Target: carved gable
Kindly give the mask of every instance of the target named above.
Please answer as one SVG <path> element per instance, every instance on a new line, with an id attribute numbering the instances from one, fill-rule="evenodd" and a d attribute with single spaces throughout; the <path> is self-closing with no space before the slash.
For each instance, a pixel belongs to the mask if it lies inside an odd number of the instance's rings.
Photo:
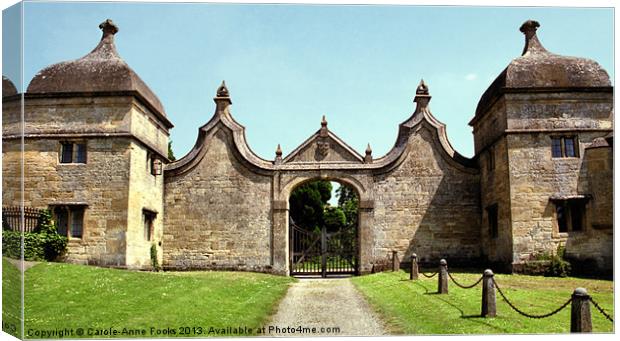
<path id="1" fill-rule="evenodd" d="M 327 132 L 326 136 L 321 136 L 320 130 L 312 136 L 283 160 L 285 163 L 306 162 L 344 162 L 363 163 L 364 158 L 347 145 L 331 132 Z"/>

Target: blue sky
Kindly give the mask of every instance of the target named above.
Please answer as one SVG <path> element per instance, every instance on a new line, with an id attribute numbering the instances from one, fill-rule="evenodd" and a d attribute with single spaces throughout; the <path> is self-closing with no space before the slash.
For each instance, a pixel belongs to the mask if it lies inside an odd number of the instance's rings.
<path id="1" fill-rule="evenodd" d="M 98 24 L 109 17 L 121 28 L 115 40 L 120 54 L 160 98 L 171 121 L 176 125 L 170 134 L 177 159 L 186 154 L 194 144 L 198 128 L 209 120 L 214 110 L 213 96 L 221 81 L 225 78 L 233 101 L 233 117 L 246 127 L 247 140 L 254 152 L 266 159 L 272 159 L 278 142 L 286 155 L 320 127 L 321 116 L 326 114 L 330 129 L 363 155 L 367 143 L 371 144 L 375 158 L 384 155 L 394 144 L 399 124 L 409 117 L 414 108 L 412 101 L 419 79 L 424 78 L 433 97 L 430 106 L 434 115 L 447 126 L 448 137 L 457 151 L 466 156 L 473 156 L 473 140 L 469 123 L 481 94 L 510 61 L 521 54 L 524 38 L 517 28 L 528 18 L 540 21 L 539 37 L 545 47 L 554 53 L 591 58 L 598 61 L 613 78 L 613 9 L 561 8 L 375 6 L 105 3 L 26 3 L 24 11 L 24 87 L 43 66 L 84 56 L 98 43 L 101 35 Z M 7 47 L 14 39 L 5 14 L 3 36 L 3 73 L 14 79 L 19 79 L 14 58 Z"/>

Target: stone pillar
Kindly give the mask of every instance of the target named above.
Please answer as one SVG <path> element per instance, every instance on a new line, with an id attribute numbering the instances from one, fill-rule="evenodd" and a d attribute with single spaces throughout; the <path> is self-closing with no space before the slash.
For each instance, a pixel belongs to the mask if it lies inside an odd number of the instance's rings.
<path id="1" fill-rule="evenodd" d="M 358 247 L 359 252 L 358 269 L 359 274 L 366 274 L 371 272 L 372 268 L 372 260 L 374 255 L 372 251 L 373 249 L 373 236 L 372 229 L 374 217 L 374 213 L 373 209 L 374 205 L 374 201 L 364 200 L 360 199 L 359 209 L 358 232 Z"/>
<path id="2" fill-rule="evenodd" d="M 484 271 L 482 283 L 483 284 L 482 291 L 482 302 L 481 317 L 496 317 L 496 295 L 494 283 L 493 279 L 495 274 L 489 269 Z"/>
<path id="3" fill-rule="evenodd" d="M 591 317 L 589 296 L 585 288 L 576 288 L 572 294 L 571 311 L 571 333 L 575 333 L 592 332 L 592 324 Z"/>
<path id="4" fill-rule="evenodd" d="M 280 275 L 290 275 L 289 262 L 289 236 L 288 213 L 287 201 L 273 201 L 272 240 L 271 239 L 272 254 L 272 260 L 273 272 Z"/>
<path id="5" fill-rule="evenodd" d="M 412 260 L 410 272 L 410 280 L 417 280 L 419 275 L 419 272 L 417 260 L 417 255 L 414 253 L 412 253 Z"/>
<path id="6" fill-rule="evenodd" d="M 399 271 L 400 267 L 400 263 L 398 257 L 398 251 L 393 251 L 392 260 L 392 271 L 394 272 Z"/>
<path id="7" fill-rule="evenodd" d="M 445 259 L 441 259 L 440 262 L 438 277 L 438 293 L 441 294 L 448 294 L 448 280 L 447 263 Z"/>

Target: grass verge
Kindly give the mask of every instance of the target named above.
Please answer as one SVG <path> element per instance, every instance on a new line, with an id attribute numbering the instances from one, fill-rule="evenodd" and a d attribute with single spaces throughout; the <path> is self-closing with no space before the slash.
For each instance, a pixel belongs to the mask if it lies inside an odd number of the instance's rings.
<path id="1" fill-rule="evenodd" d="M 82 335 L 74 334 L 73 338 L 99 338 L 116 337 L 120 338 L 147 337 L 194 337 L 254 335 L 274 310 L 275 306 L 284 295 L 293 278 L 246 272 L 140 272 L 57 263 L 42 263 L 26 270 L 25 297 L 25 329 L 27 338 L 59 338 L 59 334 L 45 337 L 34 335 L 36 331 L 73 329 L 74 333 L 81 327 Z M 236 333 L 232 328 L 242 329 L 241 333 Z M 121 333 L 113 335 L 110 328 Z M 147 334 L 140 334 L 139 330 L 145 330 Z M 242 328 L 251 328 L 250 333 Z M 130 334 L 122 333 L 124 328 Z"/>
<path id="2" fill-rule="evenodd" d="M 431 279 L 423 278 L 410 282 L 408 273 L 401 271 L 382 273 L 353 278 L 352 281 L 358 290 L 364 295 L 375 310 L 386 322 L 391 333 L 398 334 L 503 334 L 568 333 L 570 329 L 570 305 L 554 316 L 542 319 L 531 319 L 520 315 L 511 309 L 498 293 L 497 298 L 497 318 L 480 318 L 481 300 L 481 284 L 471 289 L 460 289 L 450 281 L 448 295 L 437 295 L 437 276 Z M 499 286 L 510 300 L 520 309 L 531 314 L 545 314 L 561 306 L 571 295 L 576 287 L 585 287 L 589 293 L 607 312 L 613 316 L 613 281 L 570 278 L 557 278 L 515 275 L 496 275 L 495 278 Z M 613 332 L 613 324 L 602 316 L 595 308 L 591 306 L 592 319 L 594 332 Z M 453 276 L 460 284 L 467 285 L 472 284 L 482 275 L 476 274 L 453 272 Z"/>
<path id="3" fill-rule="evenodd" d="M 18 268 L 7 260 L 3 258 L 2 263 L 2 330 L 7 333 L 19 338 L 21 334 L 21 274 Z"/>

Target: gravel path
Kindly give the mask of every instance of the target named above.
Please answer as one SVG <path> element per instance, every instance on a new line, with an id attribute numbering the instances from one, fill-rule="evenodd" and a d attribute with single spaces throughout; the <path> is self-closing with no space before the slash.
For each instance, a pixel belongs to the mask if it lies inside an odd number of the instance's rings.
<path id="1" fill-rule="evenodd" d="M 368 304 L 354 287 L 349 278 L 321 279 L 301 279 L 290 287 L 286 295 L 280 304 L 278 310 L 267 327 L 277 327 L 281 330 L 265 330 L 269 336 L 317 336 L 383 335 L 387 334 L 380 321 L 371 310 Z M 316 328 L 314 333 L 308 330 L 295 330 L 294 334 L 290 330 L 300 327 L 305 328 Z M 334 327 L 339 328 L 339 332 L 333 330 Z"/>

